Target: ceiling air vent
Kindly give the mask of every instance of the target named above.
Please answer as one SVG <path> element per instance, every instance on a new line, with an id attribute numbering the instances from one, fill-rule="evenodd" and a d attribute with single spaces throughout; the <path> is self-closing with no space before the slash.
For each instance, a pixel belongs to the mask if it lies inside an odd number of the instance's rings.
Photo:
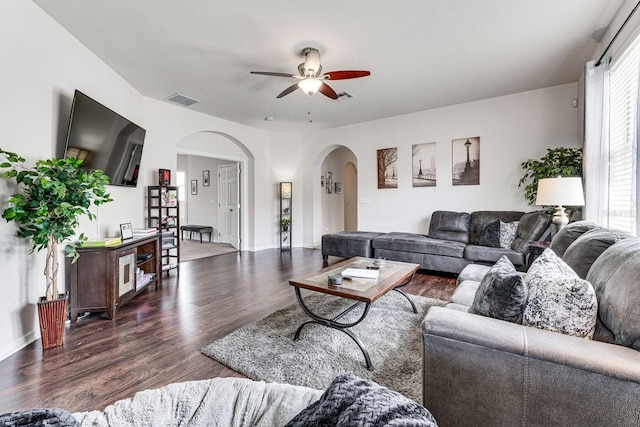
<path id="1" fill-rule="evenodd" d="M 176 94 L 170 96 L 165 100 L 175 103 L 188 107 L 199 102 L 199 101 L 196 100 L 192 98 L 182 95 L 176 93 Z"/>
<path id="2" fill-rule="evenodd" d="M 339 94 L 337 100 L 341 101 L 349 99 L 353 97 L 353 95 L 346 91 Z"/>

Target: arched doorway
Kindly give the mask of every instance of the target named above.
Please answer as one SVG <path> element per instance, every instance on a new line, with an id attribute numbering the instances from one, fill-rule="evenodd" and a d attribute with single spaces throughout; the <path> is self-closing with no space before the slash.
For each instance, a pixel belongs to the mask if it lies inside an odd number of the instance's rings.
<path id="1" fill-rule="evenodd" d="M 244 250 L 248 243 L 250 247 L 255 239 L 249 235 L 249 223 L 248 213 L 252 211 L 253 205 L 249 197 L 249 186 L 253 175 L 254 159 L 253 154 L 237 139 L 225 133 L 213 131 L 201 131 L 188 136 L 177 144 L 178 158 L 186 156 L 195 159 L 204 159 L 210 162 L 209 166 L 199 166 L 189 172 L 190 176 L 187 177 L 187 184 L 191 184 L 195 179 L 198 190 L 195 194 L 188 192 L 188 196 L 198 200 L 199 205 L 198 212 L 205 210 L 210 211 L 211 223 L 218 231 L 219 215 L 218 207 L 219 191 L 217 183 L 217 174 L 218 166 L 227 164 L 231 165 L 236 164 L 240 172 L 238 179 L 238 199 L 239 209 L 236 209 L 237 217 L 237 249 Z M 202 182 L 204 170 L 211 179 L 210 184 L 205 187 Z M 177 164 L 184 164 L 180 159 Z"/>
<path id="2" fill-rule="evenodd" d="M 344 166 L 343 177 L 343 189 L 344 211 L 344 230 L 351 230 L 353 231 L 358 229 L 358 203 L 357 180 L 357 166 L 351 161 Z"/>
<path id="3" fill-rule="evenodd" d="M 321 214 L 321 234 L 332 233 L 348 229 L 357 228 L 357 159 L 355 155 L 348 147 L 338 146 L 325 154 L 321 164 L 321 176 L 324 180 L 324 184 L 321 188 L 320 200 Z"/>

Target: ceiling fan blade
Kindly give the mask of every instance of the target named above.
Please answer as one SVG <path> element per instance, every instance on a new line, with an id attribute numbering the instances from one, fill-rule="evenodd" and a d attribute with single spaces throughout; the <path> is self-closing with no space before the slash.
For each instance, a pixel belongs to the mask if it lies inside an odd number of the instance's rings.
<path id="1" fill-rule="evenodd" d="M 287 88 L 279 94 L 276 98 L 281 98 L 291 93 L 297 89 L 298 89 L 298 84 L 296 83 Z"/>
<path id="2" fill-rule="evenodd" d="M 327 76 L 331 80 L 336 80 L 349 79 L 370 76 L 370 71 L 358 70 L 343 70 L 341 71 L 333 71 L 325 73 L 323 76 Z"/>
<path id="3" fill-rule="evenodd" d="M 252 74 L 266 75 L 269 76 L 286 77 L 290 78 L 293 77 L 297 77 L 297 76 L 290 74 L 275 72 L 270 72 L 254 71 L 249 72 Z"/>
<path id="4" fill-rule="evenodd" d="M 338 99 L 338 96 L 334 90 L 326 84 L 324 82 L 321 87 L 317 90 L 326 96 L 332 99 Z"/>

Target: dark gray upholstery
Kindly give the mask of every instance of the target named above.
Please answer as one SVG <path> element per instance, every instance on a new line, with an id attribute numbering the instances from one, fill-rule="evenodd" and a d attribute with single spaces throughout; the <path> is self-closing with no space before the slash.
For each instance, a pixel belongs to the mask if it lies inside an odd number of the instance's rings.
<path id="1" fill-rule="evenodd" d="M 465 243 L 469 243 L 469 229 L 471 214 L 464 212 L 436 211 L 432 214 L 428 236 L 434 239 L 438 239 L 454 241 Z"/>
<path id="2" fill-rule="evenodd" d="M 521 266 L 525 264 L 526 260 L 525 255 L 520 252 L 510 249 L 496 248 L 474 245 L 469 245 L 465 248 L 464 257 L 474 262 L 487 264 L 488 263 L 493 264 L 504 255 L 516 266 Z"/>
<path id="3" fill-rule="evenodd" d="M 562 259 L 577 273 L 580 278 L 585 279 L 592 265 L 601 254 L 613 244 L 623 239 L 633 237 L 633 236 L 627 233 L 614 231 L 602 228 L 588 231 L 577 238 L 566 250 Z"/>
<path id="4" fill-rule="evenodd" d="M 469 310 L 480 282 L 489 267 L 474 265 L 465 268 L 459 275 L 457 288 L 446 307 L 434 307 L 429 310 L 422 325 L 423 345 L 423 403 L 438 421 L 439 425 L 474 426 L 548 425 L 617 426 L 640 425 L 640 367 L 640 321 L 640 238 L 624 238 L 610 245 L 590 266 L 575 264 L 588 272 L 586 279 L 594 286 L 598 302 L 598 322 L 595 336 L 598 340 L 607 337 L 618 345 L 525 326 L 473 314 Z M 555 235 L 561 242 L 556 242 L 570 262 L 584 261 L 595 254 L 613 238 L 623 237 L 617 233 L 604 237 L 608 230 L 583 223 L 569 226 L 569 232 Z M 593 244 L 600 247 L 588 249 L 582 245 Z M 570 250 L 569 239 L 577 245 Z M 582 234 L 595 228 L 599 229 L 588 234 Z"/>
<path id="5" fill-rule="evenodd" d="M 334 256 L 346 258 L 350 258 L 358 256 L 373 258 L 372 239 L 383 234 L 378 232 L 354 231 L 342 231 L 337 233 L 322 235 L 322 254 L 325 261 L 328 256 Z"/>
<path id="6" fill-rule="evenodd" d="M 373 241 L 373 247 L 376 252 L 380 249 L 385 249 L 394 251 L 413 252 L 456 257 L 463 257 L 466 244 L 456 241 L 435 239 L 423 235 L 410 233 L 391 232 L 377 237 Z"/>
<path id="7" fill-rule="evenodd" d="M 529 247 L 528 243 L 539 239 L 548 227 L 551 221 L 550 215 L 542 211 L 524 213 L 519 220 L 519 223 L 516 237 L 511 246 L 511 248 L 524 254 L 528 254 L 529 251 Z"/>
<path id="8" fill-rule="evenodd" d="M 585 221 L 578 221 L 568 224 L 556 233 L 551 242 L 550 248 L 561 258 L 564 256 L 564 253 L 571 244 L 580 236 L 590 230 L 604 228 L 596 224 Z"/>
<path id="9" fill-rule="evenodd" d="M 507 223 L 517 221 L 521 218 L 524 212 L 514 211 L 477 211 L 471 213 L 469 229 L 469 243 L 474 244 L 479 244 L 480 237 L 484 231 L 485 228 L 491 223 L 497 220 Z"/>
<path id="10" fill-rule="evenodd" d="M 587 279 L 594 287 L 599 305 L 598 316 L 601 323 L 597 326 L 605 326 L 612 334 L 616 344 L 632 347 L 640 351 L 640 239 L 631 238 L 622 240 L 612 245 L 597 258 L 589 272 Z M 596 330 L 597 335 L 602 335 L 602 333 Z M 640 373 L 640 364 L 637 369 Z"/>
<path id="11" fill-rule="evenodd" d="M 492 264 L 505 254 L 520 271 L 525 268 L 529 242 L 540 237 L 549 221 L 549 216 L 542 212 L 533 212 L 526 214 L 517 232 L 515 249 L 508 249 L 477 245 L 477 233 L 491 223 L 500 220 L 504 222 L 513 222 L 523 217 L 523 213 L 514 211 L 481 211 L 472 213 L 443 211 L 435 211 L 431 219 L 428 237 L 422 234 L 399 232 L 383 233 L 348 231 L 324 235 L 322 239 L 322 255 L 326 261 L 329 255 L 347 258 L 356 256 L 373 257 L 383 257 L 390 260 L 420 264 L 423 269 L 454 273 L 459 273 L 468 265 L 473 263 Z M 468 244 L 474 234 L 470 232 L 470 226 L 476 229 L 475 245 Z"/>

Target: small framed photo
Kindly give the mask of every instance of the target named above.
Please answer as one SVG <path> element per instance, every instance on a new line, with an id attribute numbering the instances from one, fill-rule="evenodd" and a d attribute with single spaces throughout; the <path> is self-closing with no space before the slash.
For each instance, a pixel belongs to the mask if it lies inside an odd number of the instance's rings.
<path id="1" fill-rule="evenodd" d="M 126 240 L 132 238 L 133 236 L 132 226 L 131 223 L 123 223 L 125 224 L 120 224 L 120 226 L 121 236 L 122 240 Z"/>
<path id="2" fill-rule="evenodd" d="M 336 182 L 335 185 L 335 194 L 340 194 L 341 192 L 341 184 L 340 182 Z"/>
<path id="3" fill-rule="evenodd" d="M 324 188 L 325 183 L 325 179 L 324 175 L 321 175 L 320 180 L 321 188 Z"/>
<path id="4" fill-rule="evenodd" d="M 210 186 L 210 172 L 209 170 L 205 170 L 202 172 L 203 180 L 203 187 Z"/>
<path id="5" fill-rule="evenodd" d="M 193 195 L 197 195 L 198 193 L 198 187 L 197 180 L 191 180 L 191 194 Z"/>

